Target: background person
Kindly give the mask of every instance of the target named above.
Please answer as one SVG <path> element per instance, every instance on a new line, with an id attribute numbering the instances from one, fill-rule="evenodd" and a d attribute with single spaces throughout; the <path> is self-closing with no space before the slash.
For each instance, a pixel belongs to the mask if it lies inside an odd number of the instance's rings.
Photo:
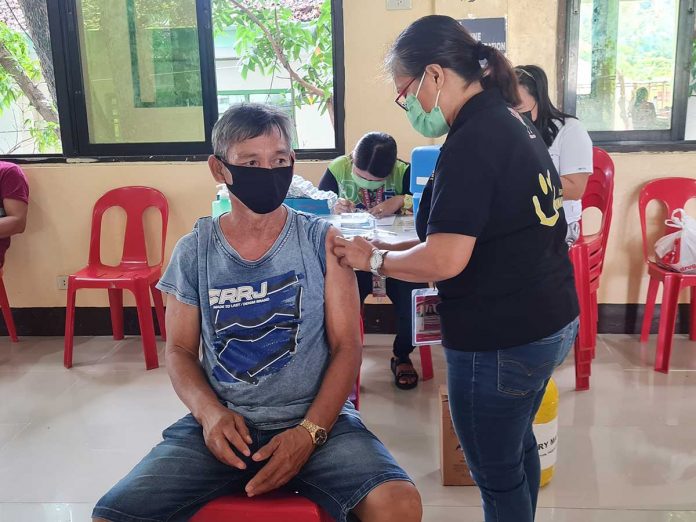
<path id="1" fill-rule="evenodd" d="M 410 187 L 410 165 L 397 158 L 397 144 L 392 136 L 381 132 L 369 132 L 362 137 L 351 154 L 338 157 L 330 163 L 319 185 L 320 190 L 332 191 L 340 196 L 333 213 L 351 212 L 356 209 L 370 211 L 376 218 L 411 210 L 413 203 Z M 413 289 L 422 288 L 428 285 L 401 281 L 391 278 L 386 279 L 386 294 L 395 306 L 397 333 L 393 343 L 393 356 L 390 364 L 396 386 L 401 389 L 411 389 L 417 386 L 419 377 L 410 357 L 414 349 L 412 342 L 412 324 L 411 295 Z M 359 270 L 357 274 L 361 304 L 373 291 L 373 273 Z"/>
<path id="2" fill-rule="evenodd" d="M 397 158 L 397 145 L 393 137 L 383 132 L 369 132 L 360 139 L 351 153 L 337 158 L 330 163 L 319 184 L 320 190 L 332 191 L 339 196 L 338 206 L 334 208 L 334 213 L 350 212 L 360 210 L 369 212 L 377 217 L 383 217 L 412 210 L 413 202 L 410 190 L 410 164 Z"/>
<path id="3" fill-rule="evenodd" d="M 10 245 L 12 236 L 23 233 L 26 227 L 28 207 L 29 188 L 26 176 L 19 166 L 8 162 L 0 161 L 0 269 L 4 265 L 5 255 Z"/>
<path id="4" fill-rule="evenodd" d="M 563 189 L 563 205 L 568 226 L 566 241 L 569 247 L 577 240 L 580 234 L 580 221 L 582 217 L 582 200 L 589 178 L 593 171 L 593 159 L 592 142 L 586 130 L 576 117 L 562 112 L 553 105 L 548 94 L 548 79 L 543 69 L 535 65 L 523 65 L 515 68 L 519 84 L 519 93 L 521 102 L 517 109 L 531 121 L 540 133 L 543 140 L 549 149 L 549 153 L 560 177 Z"/>
<path id="5" fill-rule="evenodd" d="M 648 100 L 649 96 L 649 90 L 645 87 L 641 87 L 636 90 L 635 100 L 630 112 L 633 124 L 633 128 L 636 130 L 650 130 L 656 128 L 657 118 L 655 106 L 653 103 Z"/>

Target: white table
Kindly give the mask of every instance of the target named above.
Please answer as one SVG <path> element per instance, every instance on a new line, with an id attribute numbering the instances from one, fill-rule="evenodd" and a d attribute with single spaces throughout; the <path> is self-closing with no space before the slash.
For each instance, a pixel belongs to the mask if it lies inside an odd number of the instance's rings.
<path id="1" fill-rule="evenodd" d="M 341 217 L 337 215 L 325 216 L 329 222 L 337 228 L 348 235 L 367 235 L 373 233 L 377 237 L 387 242 L 398 242 L 418 238 L 415 228 L 414 216 L 396 216 L 392 225 L 381 224 L 379 219 L 377 221 L 375 229 L 371 230 L 367 229 L 358 231 L 357 229 L 341 229 Z"/>

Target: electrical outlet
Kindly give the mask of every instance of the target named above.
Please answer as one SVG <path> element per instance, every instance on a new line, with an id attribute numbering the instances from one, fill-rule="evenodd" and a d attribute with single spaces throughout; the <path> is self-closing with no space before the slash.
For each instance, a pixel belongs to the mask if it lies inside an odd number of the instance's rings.
<path id="1" fill-rule="evenodd" d="M 412 0 L 386 0 L 386 6 L 387 10 L 408 10 L 412 9 Z"/>
<path id="2" fill-rule="evenodd" d="M 56 281 L 57 289 L 60 290 L 67 290 L 68 278 L 68 276 L 57 276 Z"/>

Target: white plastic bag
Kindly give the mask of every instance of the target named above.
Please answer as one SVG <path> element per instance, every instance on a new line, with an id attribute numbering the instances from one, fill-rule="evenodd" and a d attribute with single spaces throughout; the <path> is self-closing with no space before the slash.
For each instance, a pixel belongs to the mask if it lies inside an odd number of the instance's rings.
<path id="1" fill-rule="evenodd" d="M 676 209 L 672 214 L 671 218 L 665 221 L 666 225 L 680 230 L 667 235 L 659 239 L 655 245 L 655 250 L 657 257 L 657 263 L 666 268 L 680 273 L 689 274 L 696 273 L 696 220 L 687 214 L 684 209 Z"/>
<path id="2" fill-rule="evenodd" d="M 326 200 L 330 211 L 335 204 L 338 198 L 336 194 L 330 191 L 324 191 L 320 190 L 309 181 L 298 175 L 294 175 L 288 192 L 287 197 L 292 198 L 310 198 L 316 200 Z"/>

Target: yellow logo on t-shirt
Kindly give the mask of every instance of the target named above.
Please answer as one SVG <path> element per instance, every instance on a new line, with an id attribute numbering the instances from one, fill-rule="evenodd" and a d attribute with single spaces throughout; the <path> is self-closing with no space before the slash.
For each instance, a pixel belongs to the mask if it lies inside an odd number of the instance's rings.
<path id="1" fill-rule="evenodd" d="M 543 193 L 543 202 L 546 208 L 551 207 L 551 215 L 547 216 L 545 212 L 542 208 L 542 203 L 537 195 L 533 196 L 532 200 L 536 213 L 539 218 L 542 225 L 551 227 L 555 226 L 560 216 L 558 210 L 563 206 L 563 196 L 557 197 L 556 192 L 556 188 L 552 185 L 550 171 L 547 170 L 546 178 L 541 172 L 538 176 L 541 189 Z"/>

